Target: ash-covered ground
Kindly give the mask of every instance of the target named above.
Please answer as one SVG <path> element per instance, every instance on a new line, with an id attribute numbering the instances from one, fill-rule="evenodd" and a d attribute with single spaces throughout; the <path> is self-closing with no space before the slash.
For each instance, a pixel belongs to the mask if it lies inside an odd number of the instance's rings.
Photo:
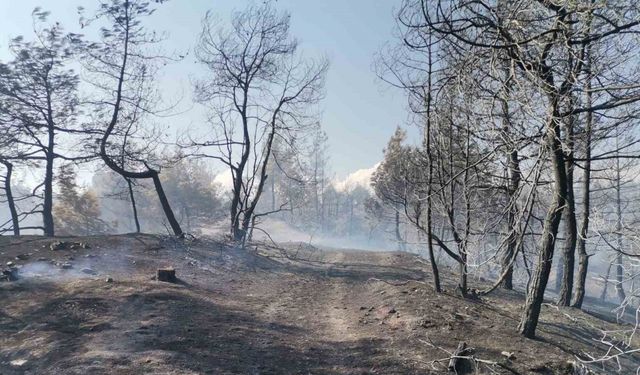
<path id="1" fill-rule="evenodd" d="M 446 293 L 438 295 L 431 290 L 428 263 L 414 254 L 321 249 L 301 244 L 289 244 L 279 247 L 260 244 L 241 250 L 212 239 L 181 241 L 149 234 L 99 237 L 46 239 L 40 237 L 0 238 L 0 259 L 3 269 L 11 269 L 12 281 L 0 282 L 0 374 L 439 374 L 448 372 L 449 357 L 462 340 L 472 349 L 458 373 L 504 374 L 571 374 L 575 358 L 601 357 L 608 348 L 597 341 L 602 330 L 630 329 L 575 310 L 544 305 L 538 340 L 523 339 L 515 332 L 523 297 L 519 292 L 502 293 L 471 300 L 456 296 L 453 280 L 445 277 Z M 179 281 L 174 284 L 154 280 L 157 268 L 174 267 Z M 620 374 L 634 373 L 640 362 L 638 355 L 622 357 Z M 614 360 L 592 368 L 601 373 L 614 373 L 619 370 Z"/>

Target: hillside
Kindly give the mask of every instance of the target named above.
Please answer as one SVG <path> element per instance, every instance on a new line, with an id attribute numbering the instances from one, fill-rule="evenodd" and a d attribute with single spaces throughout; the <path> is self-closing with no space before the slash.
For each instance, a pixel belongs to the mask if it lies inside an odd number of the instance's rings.
<path id="1" fill-rule="evenodd" d="M 453 281 L 445 276 L 446 294 L 436 295 L 429 284 L 428 263 L 407 253 L 324 250 L 293 243 L 280 250 L 263 244 L 240 251 L 208 238 L 181 242 L 164 237 L 147 235 L 125 235 L 121 236 L 55 239 L 80 245 L 51 251 L 51 240 L 38 237 L 0 238 L 0 261 L 20 266 L 17 281 L 0 282 L 0 375 L 27 374 L 446 374 L 450 355 L 462 340 L 473 350 L 457 373 L 504 374 L 571 374 L 575 356 L 602 355 L 606 347 L 597 345 L 600 329 L 621 329 L 616 325 L 578 311 L 544 306 L 538 340 L 526 340 L 515 333 L 523 295 L 503 292 L 476 300 L 464 300 L 453 293 Z M 174 266 L 180 282 L 173 284 L 152 280 L 158 267 Z M 640 364 L 640 356 L 622 359 L 622 373 L 632 373 Z M 600 373 L 615 373 L 617 367 L 610 363 Z"/>

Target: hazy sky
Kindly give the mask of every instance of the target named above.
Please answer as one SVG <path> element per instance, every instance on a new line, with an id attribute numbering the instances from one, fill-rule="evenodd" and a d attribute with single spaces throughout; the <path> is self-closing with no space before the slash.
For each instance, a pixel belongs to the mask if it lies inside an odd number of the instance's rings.
<path id="1" fill-rule="evenodd" d="M 321 106 L 323 112 L 322 123 L 329 136 L 332 168 L 339 178 L 355 170 L 370 167 L 381 160 L 383 148 L 396 126 L 404 124 L 406 118 L 403 94 L 388 87 L 377 79 L 372 68 L 373 57 L 383 44 L 392 39 L 393 22 L 392 11 L 398 6 L 399 0 L 277 0 L 277 7 L 290 11 L 292 18 L 292 34 L 300 40 L 303 52 L 312 56 L 327 56 L 331 63 L 326 86 L 327 95 Z M 249 1 L 242 0 L 172 0 L 160 7 L 148 23 L 149 27 L 169 33 L 164 49 L 182 53 L 192 47 L 199 31 L 201 18 L 210 9 L 223 20 L 228 20 L 232 11 L 243 9 Z M 6 48 L 11 37 L 24 34 L 28 39 L 32 32 L 31 12 L 37 5 L 52 12 L 50 21 L 59 21 L 70 31 L 77 31 L 77 6 L 93 9 L 98 0 L 0 0 L 0 60 L 8 59 Z M 183 61 L 170 67 L 164 74 L 162 86 L 164 92 L 185 96 L 190 94 L 190 79 L 201 76 L 203 72 L 191 56 Z M 203 126 L 202 112 L 195 110 L 172 120 L 178 124 L 173 129 Z"/>

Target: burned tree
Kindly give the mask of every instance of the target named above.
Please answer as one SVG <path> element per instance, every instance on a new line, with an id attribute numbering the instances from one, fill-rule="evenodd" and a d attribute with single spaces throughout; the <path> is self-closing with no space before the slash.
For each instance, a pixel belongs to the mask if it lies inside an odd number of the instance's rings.
<path id="1" fill-rule="evenodd" d="M 234 241 L 243 241 L 248 233 L 257 205 L 265 186 L 274 141 L 277 137 L 289 144 L 312 122 L 310 108 L 322 98 L 322 89 L 328 62 L 304 60 L 299 54 L 297 41 L 289 35 L 290 17 L 285 13 L 278 13 L 268 2 L 261 6 L 252 6 L 232 16 L 231 28 L 217 30 L 212 16 L 209 12 L 203 21 L 203 27 L 196 50 L 198 61 L 206 67 L 211 76 L 199 81 L 195 88 L 197 100 L 210 110 L 213 138 L 203 142 L 190 140 L 189 146 L 197 148 L 196 155 L 213 158 L 228 166 L 232 176 L 232 198 L 230 206 L 230 231 Z"/>
<path id="2" fill-rule="evenodd" d="M 132 137 L 131 132 L 132 123 L 140 127 L 143 115 L 153 115 L 159 113 L 156 107 L 158 99 L 152 83 L 159 64 L 166 62 L 168 58 L 154 53 L 150 49 L 162 40 L 156 33 L 147 31 L 142 20 L 153 13 L 154 9 L 149 2 L 137 0 L 113 0 L 101 3 L 95 17 L 81 20 L 86 27 L 95 22 L 104 22 L 108 25 L 100 28 L 100 42 L 83 43 L 83 64 L 87 73 L 84 78 L 87 83 L 93 87 L 98 94 L 87 100 L 95 106 L 96 118 L 93 120 L 99 124 L 96 130 L 101 134 L 98 153 L 103 162 L 112 170 L 128 180 L 151 179 L 153 183 L 164 213 L 174 235 L 182 237 L 183 233 L 161 184 L 159 167 L 152 151 L 147 149 L 146 144 L 132 156 L 131 145 L 127 143 L 127 139 Z M 148 136 L 140 138 L 148 143 Z"/>
<path id="3" fill-rule="evenodd" d="M 534 125 L 537 115 L 545 116 L 541 135 L 530 139 L 534 142 L 539 142 L 544 149 L 545 161 L 550 168 L 553 185 L 549 202 L 545 202 L 547 213 L 544 219 L 536 270 L 532 276 L 520 328 L 522 334 L 527 337 L 534 336 L 549 275 L 562 214 L 568 201 L 573 199 L 569 192 L 572 179 L 566 170 L 574 156 L 571 152 L 567 152 L 566 141 L 571 139 L 571 120 L 590 112 L 605 111 L 635 102 L 638 98 L 637 76 L 622 74 L 632 54 L 626 34 L 636 32 L 639 24 L 637 6 L 624 2 L 613 7 L 602 7 L 586 1 L 574 3 L 526 2 L 487 4 L 454 0 L 433 2 L 422 0 L 405 2 L 418 11 L 414 13 L 422 21 L 415 23 L 424 33 L 440 40 L 456 59 L 463 59 L 470 53 L 476 55 L 475 64 L 490 64 L 502 61 L 517 68 L 518 86 L 533 91 L 527 104 Z M 585 58 L 588 47 L 596 42 L 608 45 L 608 50 L 603 55 L 613 72 L 600 74 L 598 86 L 590 89 L 605 93 L 589 106 L 571 100 L 574 94 L 584 90 L 584 82 L 578 80 L 585 68 Z M 570 242 L 568 252 L 575 247 Z"/>
<path id="4" fill-rule="evenodd" d="M 87 156 L 72 155 L 60 145 L 69 141 L 68 136 L 80 132 L 76 122 L 78 100 L 77 97 L 78 75 L 67 66 L 73 56 L 73 45 L 77 38 L 74 34 L 65 34 L 60 25 L 44 26 L 49 13 L 36 8 L 33 13 L 35 38 L 33 42 L 25 41 L 23 37 L 14 38 L 9 46 L 15 59 L 6 64 L 0 64 L 0 97 L 3 102 L 2 109 L 6 126 L 15 127 L 20 136 L 14 138 L 12 147 L 21 148 L 19 155 L 13 155 L 20 160 L 44 164 L 44 174 L 42 182 L 42 208 L 43 228 L 45 235 L 51 236 L 55 234 L 53 215 L 53 191 L 55 162 L 60 159 L 69 160 L 86 160 Z"/>

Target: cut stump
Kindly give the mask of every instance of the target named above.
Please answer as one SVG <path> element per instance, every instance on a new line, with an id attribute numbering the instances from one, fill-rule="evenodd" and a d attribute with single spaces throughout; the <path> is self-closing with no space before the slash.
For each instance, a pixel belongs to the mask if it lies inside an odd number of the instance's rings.
<path id="1" fill-rule="evenodd" d="M 166 267 L 168 268 L 161 268 L 157 270 L 157 274 L 156 279 L 159 281 L 165 282 L 176 283 L 177 281 L 176 275 L 175 273 L 175 269 L 170 267 Z"/>
<path id="2" fill-rule="evenodd" d="M 449 362 L 448 367 L 449 371 L 458 373 L 462 364 L 462 360 L 461 356 L 467 355 L 468 350 L 467 346 L 465 342 L 461 341 L 458 345 L 457 349 L 455 351 L 452 355 Z"/>

